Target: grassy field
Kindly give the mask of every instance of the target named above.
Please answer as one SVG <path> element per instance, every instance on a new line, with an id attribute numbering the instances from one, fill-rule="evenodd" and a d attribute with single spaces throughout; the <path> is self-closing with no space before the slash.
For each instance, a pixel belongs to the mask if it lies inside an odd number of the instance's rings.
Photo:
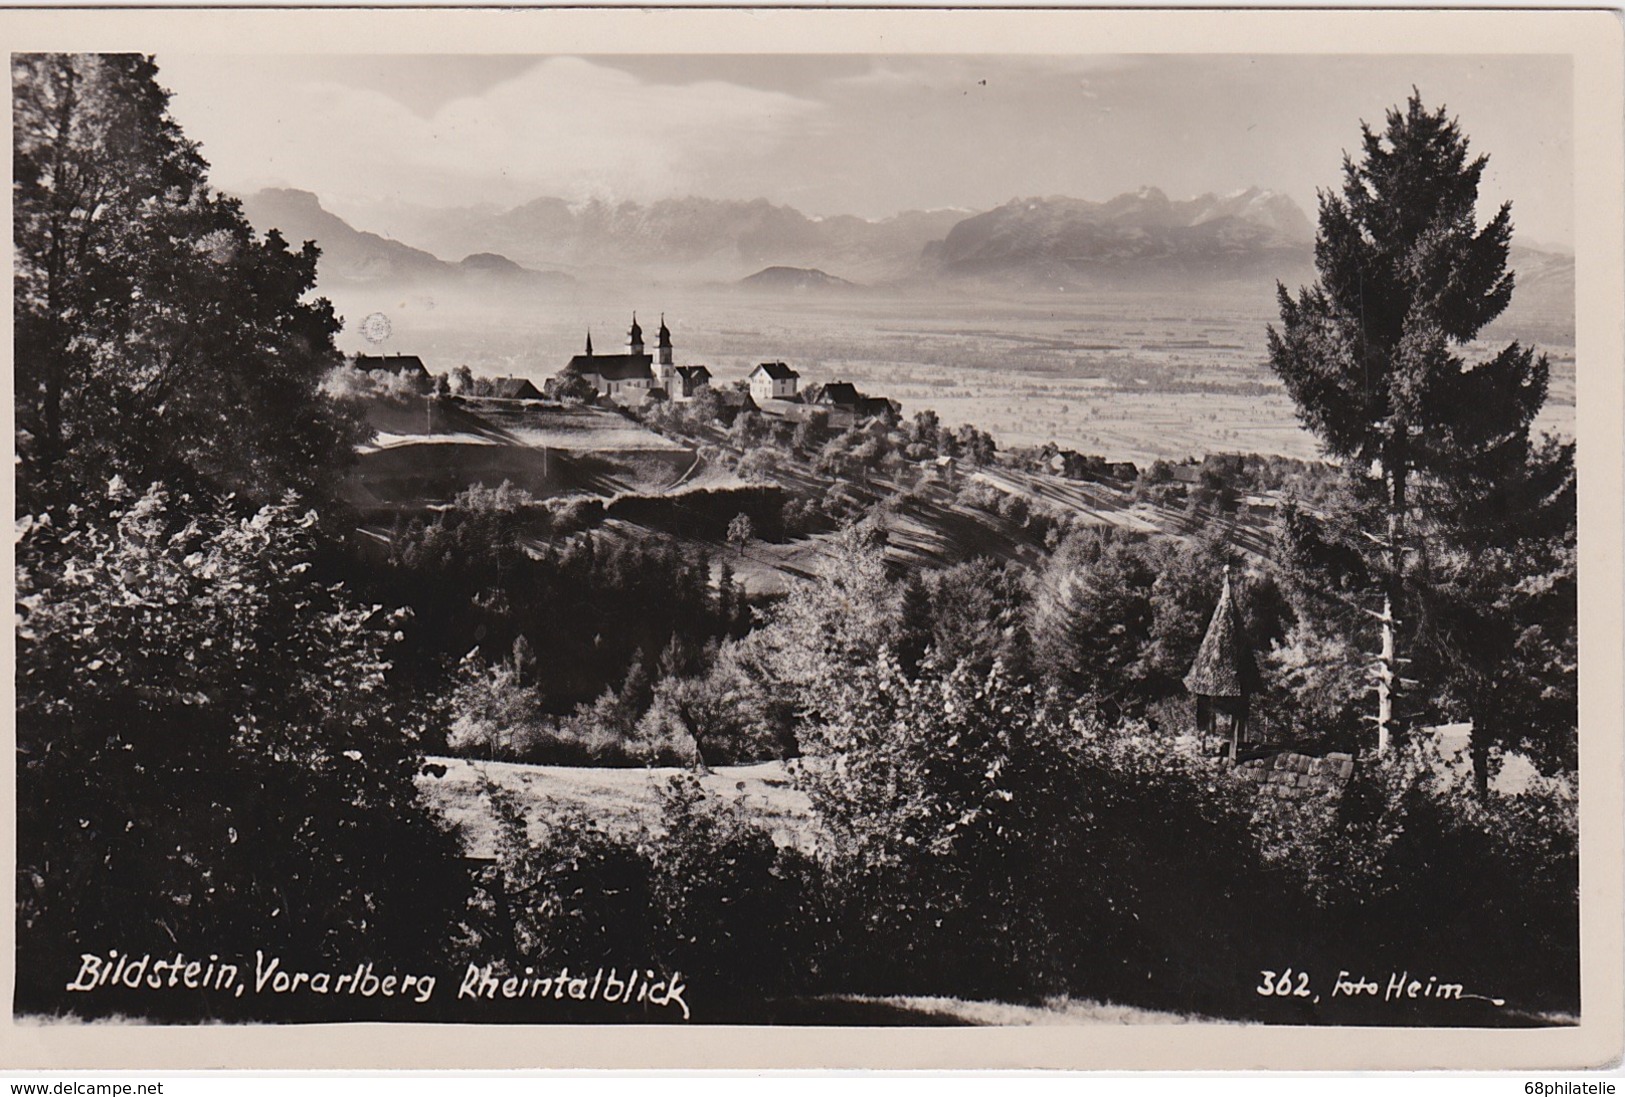
<path id="1" fill-rule="evenodd" d="M 376 434 L 362 449 L 349 488 L 352 502 L 365 509 L 394 506 L 415 507 L 447 502 L 473 482 L 495 488 L 505 480 L 540 499 L 571 492 L 605 496 L 626 492 L 661 492 L 685 483 L 698 464 L 695 452 L 610 410 L 493 399 L 444 400 L 408 399 L 374 399 L 367 404 L 368 419 Z"/>

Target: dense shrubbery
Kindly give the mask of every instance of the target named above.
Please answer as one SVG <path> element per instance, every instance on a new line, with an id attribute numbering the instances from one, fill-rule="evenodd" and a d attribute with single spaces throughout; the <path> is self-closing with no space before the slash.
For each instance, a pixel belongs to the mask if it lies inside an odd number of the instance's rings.
<path id="1" fill-rule="evenodd" d="M 761 999 L 809 988 L 817 975 L 821 916 L 814 867 L 805 855 L 780 847 L 737 806 L 707 797 L 692 776 L 672 778 L 660 791 L 661 827 L 622 835 L 610 835 L 584 814 L 567 814 L 553 820 L 538 841 L 528 832 L 521 807 L 499 788 L 490 790 L 500 823 L 499 853 L 513 924 L 508 971 L 566 963 L 578 969 L 644 963 L 663 976 L 679 973 L 690 990 L 686 1003 L 706 1020 L 751 1020 L 740 1008 Z"/>
<path id="2" fill-rule="evenodd" d="M 356 578 L 377 601 L 411 606 L 415 613 L 401 656 L 422 683 L 438 683 L 448 667 L 476 648 L 486 660 L 507 658 L 521 636 L 535 657 L 526 684 L 537 687 L 542 709 L 558 715 L 621 684 L 635 656 L 650 664 L 676 635 L 695 647 L 741 629 L 745 608 L 736 588 L 713 584 L 709 561 L 665 538 L 604 543 L 590 536 L 557 541 L 539 539 L 536 508 L 509 494 L 475 491 L 460 498 L 458 506 L 426 524 L 416 521 L 394 533 L 385 567 L 362 570 Z"/>
<path id="3" fill-rule="evenodd" d="M 20 765 L 18 940 L 30 962 L 22 971 L 18 999 L 23 1008 L 56 1008 L 81 954 L 178 946 L 187 952 L 252 944 L 295 961 L 332 963 L 362 955 L 418 964 L 447 955 L 466 889 L 452 838 L 419 804 L 414 786 L 420 719 L 390 704 L 386 681 L 401 619 L 312 578 L 311 563 L 319 551 L 314 515 L 288 502 L 242 515 L 226 504 L 170 496 L 157 486 L 137 498 L 114 483 L 105 517 L 72 508 L 36 516 L 18 546 L 18 731 Z"/>
<path id="4" fill-rule="evenodd" d="M 1061 993 L 1173 1010 L 1289 1021 L 1355 1018 L 1348 1004 L 1264 1000 L 1252 992 L 1261 970 L 1290 962 L 1329 975 L 1348 963 L 1434 975 L 1535 1008 L 1573 1009 L 1577 998 L 1577 910 L 1574 805 L 1558 785 L 1483 804 L 1415 758 L 1362 768 L 1341 798 L 1264 801 L 1222 761 L 1195 756 L 1138 723 L 1102 724 L 992 666 L 985 670 L 927 665 L 911 675 L 885 651 L 873 663 L 818 678 L 821 714 L 801 726 L 805 753 L 791 772 L 812 800 L 818 830 L 816 856 L 776 847 L 739 807 L 707 798 L 691 778 L 677 779 L 662 795 L 661 829 L 612 836 L 578 815 L 556 820 L 538 845 L 525 838 L 517 805 L 504 801 L 504 859 L 517 897 L 516 963 L 537 953 L 614 962 L 607 941 L 635 946 L 704 987 L 716 1018 L 747 1016 L 759 1000 L 809 993 L 939 994 L 1030 1002 Z"/>
<path id="5" fill-rule="evenodd" d="M 1269 911 L 1269 891 L 1249 826 L 1250 802 L 1214 763 L 1177 752 L 1138 726 L 1101 726 L 1010 678 L 997 666 L 981 675 L 963 667 L 908 677 L 894 661 L 882 660 L 876 669 L 853 679 L 817 750 L 798 769 L 823 824 L 833 836 L 824 866 L 844 904 L 836 923 L 845 931 L 836 951 L 853 965 L 845 974 L 870 989 L 1030 998 L 1056 993 L 1094 994 L 1199 1006 L 1200 982 L 1175 976 L 1199 958 L 1214 971 L 1242 969 L 1231 936 Z M 1207 915 L 1193 923 L 1189 900 L 1199 893 Z M 1208 987 L 1213 1001 L 1234 996 L 1227 987 Z"/>
<path id="6" fill-rule="evenodd" d="M 1338 799 L 1261 811 L 1259 839 L 1302 896 L 1316 935 L 1306 942 L 1322 956 L 1359 955 L 1365 963 L 1401 970 L 1425 964 L 1427 971 L 1533 1007 L 1574 1008 L 1578 1000 L 1579 947 L 1577 811 L 1567 780 L 1538 780 L 1520 794 L 1478 797 L 1466 771 L 1442 765 L 1435 748 L 1417 743 L 1385 764 L 1363 765 Z"/>
<path id="7" fill-rule="evenodd" d="M 884 574 L 879 528 L 864 524 L 843 533 L 827 576 L 798 590 L 745 639 L 725 644 L 707 672 L 660 677 L 640 726 L 652 741 L 695 743 L 695 762 L 800 754 L 794 773 L 813 801 L 822 842 L 799 890 L 779 891 L 780 915 L 803 928 L 791 941 L 766 930 L 779 980 L 754 983 L 750 995 L 800 992 L 945 993 L 1028 1000 L 1060 992 L 1183 1010 L 1299 1021 L 1320 1016 L 1303 1003 L 1254 1000 L 1251 980 L 1287 953 L 1330 973 L 1348 962 L 1436 967 L 1442 976 L 1556 1008 L 1574 1007 L 1562 984 L 1574 968 L 1577 906 L 1573 803 L 1549 792 L 1484 802 L 1438 782 L 1439 765 L 1367 763 L 1341 799 L 1261 800 L 1225 763 L 1186 753 L 1171 733 L 1189 725 L 1188 711 L 1154 729 L 1103 703 L 1102 682 L 1137 681 L 1140 701 L 1159 714 L 1181 696 L 1165 683 L 1189 662 L 1216 590 L 1224 554 L 1212 543 L 1185 548 L 1088 531 L 1062 555 L 1070 571 L 1141 603 L 1139 614 L 1074 607 L 1076 620 L 1098 622 L 1107 662 L 1065 659 L 1080 676 L 1070 685 L 1043 668 L 1052 649 L 1027 637 L 1052 627 L 1027 608 L 1019 573 L 983 561 L 898 585 Z M 1267 635 L 1288 612 L 1265 578 L 1249 581 L 1250 628 Z M 752 873 L 733 882 L 743 890 L 782 887 L 784 866 L 760 853 Z M 1132 584 L 1099 562 L 1114 553 L 1145 574 Z M 1505 881 L 1528 879 L 1532 887 L 1509 896 Z M 1540 943 L 1536 951 L 1514 945 L 1521 933 Z M 1118 619 L 1141 622 L 1134 631 L 1108 627 Z M 1032 650 L 1038 677 L 1020 670 Z"/>

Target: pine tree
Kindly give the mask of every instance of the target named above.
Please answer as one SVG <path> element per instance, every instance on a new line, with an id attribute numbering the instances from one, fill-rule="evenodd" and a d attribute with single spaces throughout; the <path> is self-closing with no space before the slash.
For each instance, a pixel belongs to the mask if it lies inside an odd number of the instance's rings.
<path id="1" fill-rule="evenodd" d="M 899 617 L 899 635 L 897 653 L 899 663 L 905 673 L 912 676 L 918 669 L 932 642 L 932 615 L 931 594 L 920 572 L 914 570 L 909 572 L 901 591 Z"/>
<path id="2" fill-rule="evenodd" d="M 1511 235 L 1510 204 L 1503 204 L 1483 228 L 1476 225 L 1477 194 L 1487 157 L 1469 158 L 1468 141 L 1444 109 L 1427 111 L 1414 91 L 1403 110 L 1390 110 L 1382 133 L 1362 124 L 1362 155 L 1358 161 L 1345 155 L 1343 193 L 1321 192 L 1316 254 L 1319 281 L 1294 297 L 1282 285 L 1278 290 L 1282 327 L 1268 331 L 1271 364 L 1297 404 L 1301 421 L 1320 438 L 1327 453 L 1365 471 L 1383 490 L 1375 528 L 1386 529 L 1372 564 L 1383 600 L 1383 658 L 1379 666 L 1379 745 L 1388 740 L 1392 693 L 1403 661 L 1395 652 L 1402 631 L 1417 628 L 1417 609 L 1408 584 L 1421 559 L 1415 488 L 1428 497 L 1436 484 L 1461 489 L 1522 468 L 1529 454 L 1529 426 L 1547 396 L 1548 363 L 1514 342 L 1487 361 L 1469 366 L 1460 352 L 1510 302 L 1514 278 L 1505 267 Z"/>

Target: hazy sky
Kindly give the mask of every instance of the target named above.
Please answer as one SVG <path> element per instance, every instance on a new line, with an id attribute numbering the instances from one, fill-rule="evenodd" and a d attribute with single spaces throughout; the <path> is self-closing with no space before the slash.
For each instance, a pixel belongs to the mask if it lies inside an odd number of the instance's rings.
<path id="1" fill-rule="evenodd" d="M 844 213 L 879 218 L 909 208 L 988 208 L 1016 197 L 1059 194 L 1098 200 L 1151 184 L 1178 198 L 1256 185 L 1289 193 L 1314 217 L 1315 188 L 1339 183 L 1342 151 L 1357 148 L 1360 119 L 1375 124 L 1416 85 L 1429 106 L 1446 105 L 1490 165 L 1481 194 L 1488 203 L 1512 199 L 1519 239 L 1572 245 L 1572 88 L 1567 57 L 1128 55 L 1104 56 L 604 56 L 214 57 L 159 55 L 160 79 L 173 90 L 172 111 L 211 161 L 215 185 L 240 192 L 274 184 L 313 190 L 334 210 L 383 232 L 387 204 L 512 206 L 539 196 L 648 200 L 666 197 L 768 198 L 814 215 Z"/>

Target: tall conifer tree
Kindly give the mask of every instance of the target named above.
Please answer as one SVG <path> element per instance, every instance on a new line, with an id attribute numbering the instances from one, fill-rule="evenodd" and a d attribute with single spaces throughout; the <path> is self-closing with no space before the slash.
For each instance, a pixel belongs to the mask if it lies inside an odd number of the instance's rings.
<path id="1" fill-rule="evenodd" d="M 1368 535 L 1379 550 L 1368 560 L 1385 605 L 1379 678 L 1384 726 L 1406 632 L 1414 635 L 1420 623 L 1412 578 L 1426 558 L 1419 534 L 1437 543 L 1441 528 L 1466 513 L 1452 503 L 1499 479 L 1523 473 L 1530 459 L 1530 424 L 1547 397 L 1548 362 L 1514 342 L 1486 361 L 1468 364 L 1462 349 L 1508 306 L 1515 282 L 1506 262 L 1513 227 L 1506 203 L 1480 228 L 1475 207 L 1487 157 L 1469 158 L 1468 140 L 1444 110 L 1428 111 L 1415 91 L 1403 109 L 1390 110 L 1381 133 L 1363 124 L 1361 157 L 1345 156 L 1342 193 L 1321 192 L 1316 257 L 1319 281 L 1294 296 L 1279 286 L 1281 326 L 1268 332 L 1270 362 L 1296 403 L 1303 423 L 1321 439 L 1326 451 L 1368 476 L 1374 506 Z"/>

